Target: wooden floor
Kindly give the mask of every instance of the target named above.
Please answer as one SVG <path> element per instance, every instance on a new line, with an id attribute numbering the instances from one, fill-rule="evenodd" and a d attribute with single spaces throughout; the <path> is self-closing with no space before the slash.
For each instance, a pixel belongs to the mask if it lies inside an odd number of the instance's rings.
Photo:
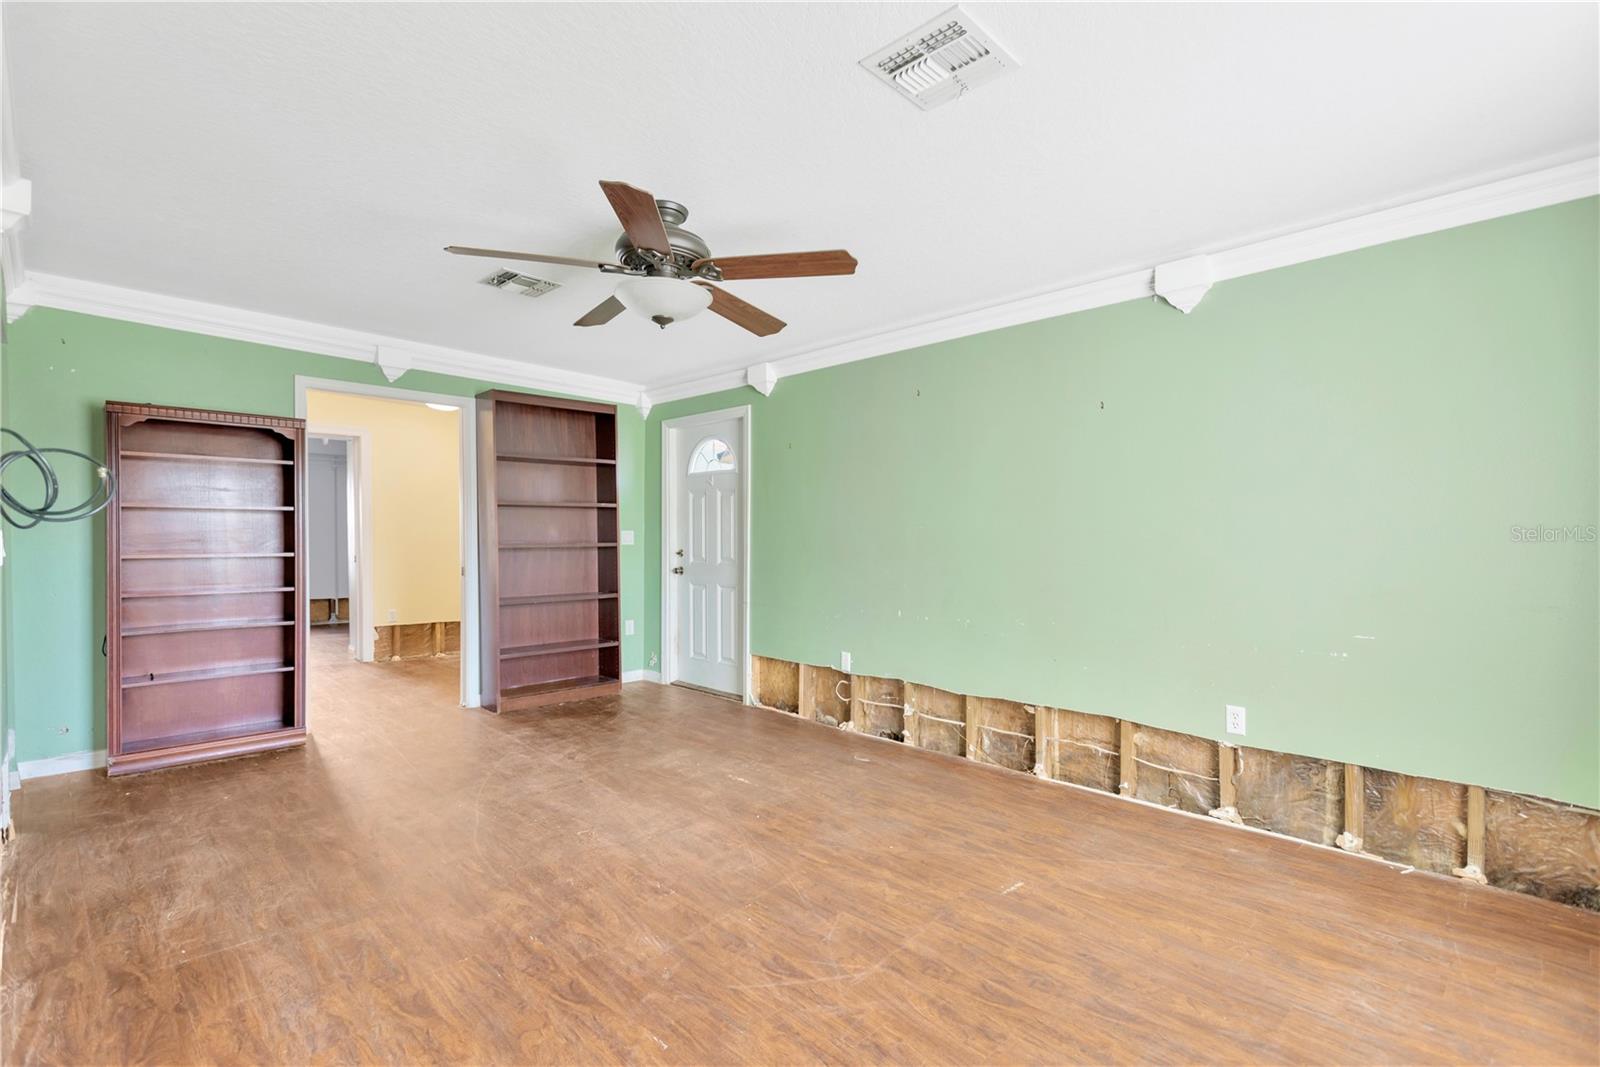
<path id="1" fill-rule="evenodd" d="M 507 1062 L 1084 1061 L 1595 1062 L 1600 1055 L 1600 916 L 1281 841 L 846 734 L 684 690 L 632 684 L 621 697 L 501 717 L 456 708 L 454 660 L 363 666 L 343 660 L 339 634 L 314 634 L 310 744 L 306 749 L 113 781 L 93 772 L 31 782 L 15 798 L 16 835 L 4 859 L 3 1062 Z"/>

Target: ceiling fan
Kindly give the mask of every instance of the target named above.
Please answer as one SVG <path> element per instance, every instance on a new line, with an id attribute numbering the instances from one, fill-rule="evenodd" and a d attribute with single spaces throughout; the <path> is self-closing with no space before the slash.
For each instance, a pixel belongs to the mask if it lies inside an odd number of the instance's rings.
<path id="1" fill-rule="evenodd" d="M 453 254 L 593 268 L 605 273 L 627 276 L 615 293 L 575 322 L 582 327 L 603 325 L 630 308 L 663 327 L 709 309 L 758 336 L 770 336 L 787 324 L 711 283 L 732 280 L 804 277 L 853 274 L 858 262 L 845 250 L 721 257 L 713 257 L 704 239 L 682 227 L 689 213 L 681 203 L 656 199 L 650 193 L 622 182 L 600 181 L 600 185 L 625 230 L 616 243 L 617 263 L 612 263 L 550 255 L 449 245 L 444 250 Z"/>

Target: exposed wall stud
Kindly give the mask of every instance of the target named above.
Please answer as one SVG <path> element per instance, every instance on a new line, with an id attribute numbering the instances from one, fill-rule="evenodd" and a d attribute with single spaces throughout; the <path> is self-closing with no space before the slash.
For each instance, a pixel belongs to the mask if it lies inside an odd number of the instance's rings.
<path id="1" fill-rule="evenodd" d="M 1237 759 L 1238 751 L 1236 747 L 1226 742 L 1218 742 L 1218 764 L 1219 794 L 1218 807 L 1210 811 L 1210 815 L 1221 820 L 1242 825 L 1243 821 L 1238 811 L 1236 776 L 1238 769 Z"/>
<path id="2" fill-rule="evenodd" d="M 1137 782 L 1137 765 L 1135 759 L 1135 724 L 1125 719 L 1119 721 L 1119 765 L 1120 771 L 1119 794 L 1126 796 L 1134 795 Z"/>
<path id="3" fill-rule="evenodd" d="M 815 716 L 815 691 L 816 681 L 814 669 L 808 665 L 803 664 L 799 667 L 798 690 L 798 714 L 801 719 L 814 720 Z"/>
<path id="4" fill-rule="evenodd" d="M 1470 785 L 1467 790 L 1467 819 L 1466 862 L 1463 867 L 1455 869 L 1453 873 L 1464 879 L 1486 884 L 1484 855 L 1485 851 L 1485 815 L 1486 799 L 1484 787 Z"/>
<path id="5" fill-rule="evenodd" d="M 1046 719 L 1047 712 L 1045 708 L 1033 705 L 1034 731 L 1034 746 L 1035 760 L 1033 770 L 1034 775 L 1045 779 L 1049 777 L 1045 764 L 1049 747 L 1048 726 Z"/>
<path id="6" fill-rule="evenodd" d="M 1344 831 L 1335 841 L 1337 846 L 1347 851 L 1358 852 L 1363 851 L 1365 800 L 1363 768 L 1357 765 L 1346 764 L 1344 772 Z"/>
<path id="7" fill-rule="evenodd" d="M 976 761 L 979 757 L 979 730 L 976 720 L 977 700 L 969 696 L 963 697 L 964 707 L 966 750 L 966 758 Z"/>

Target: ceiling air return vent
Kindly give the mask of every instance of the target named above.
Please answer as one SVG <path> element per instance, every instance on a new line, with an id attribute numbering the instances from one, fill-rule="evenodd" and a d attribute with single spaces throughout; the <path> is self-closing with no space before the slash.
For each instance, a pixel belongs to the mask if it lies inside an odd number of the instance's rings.
<path id="1" fill-rule="evenodd" d="M 540 297 L 560 287 L 558 283 L 522 274 L 508 270 L 501 270 L 484 279 L 484 283 L 493 287 L 515 292 L 520 290 L 523 296 Z"/>
<path id="2" fill-rule="evenodd" d="M 861 66 L 925 110 L 940 106 L 1018 67 L 1019 63 L 958 5 L 861 61 Z"/>

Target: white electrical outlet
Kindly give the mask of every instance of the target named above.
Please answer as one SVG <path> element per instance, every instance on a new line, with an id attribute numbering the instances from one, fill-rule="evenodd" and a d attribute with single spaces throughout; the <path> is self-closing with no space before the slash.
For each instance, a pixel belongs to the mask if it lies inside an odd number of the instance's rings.
<path id="1" fill-rule="evenodd" d="M 1226 731 L 1232 735 L 1246 735 L 1246 710 L 1243 706 L 1226 705 Z"/>
<path id="2" fill-rule="evenodd" d="M 842 672 L 847 673 L 851 673 L 851 654 L 847 651 L 842 651 L 840 659 Z"/>
<path id="3" fill-rule="evenodd" d="M 620 533 L 620 544 L 626 546 L 634 544 L 634 531 L 630 530 L 622 530 Z"/>
<path id="4" fill-rule="evenodd" d="M 634 620 L 629 619 L 624 621 L 624 636 L 634 636 Z"/>
<path id="5" fill-rule="evenodd" d="M 397 622 L 398 616 L 397 609 L 390 608 L 387 613 L 387 618 L 390 623 Z"/>

